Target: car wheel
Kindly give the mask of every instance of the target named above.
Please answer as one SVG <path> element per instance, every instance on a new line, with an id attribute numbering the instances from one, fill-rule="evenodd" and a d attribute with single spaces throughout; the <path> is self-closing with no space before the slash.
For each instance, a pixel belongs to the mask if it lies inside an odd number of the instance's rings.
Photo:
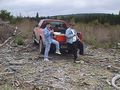
<path id="1" fill-rule="evenodd" d="M 42 39 L 40 39 L 39 42 L 39 53 L 42 54 L 44 53 L 44 48 Z"/>
<path id="2" fill-rule="evenodd" d="M 35 33 L 33 31 L 33 42 L 34 44 L 38 44 L 35 39 L 36 39 Z"/>

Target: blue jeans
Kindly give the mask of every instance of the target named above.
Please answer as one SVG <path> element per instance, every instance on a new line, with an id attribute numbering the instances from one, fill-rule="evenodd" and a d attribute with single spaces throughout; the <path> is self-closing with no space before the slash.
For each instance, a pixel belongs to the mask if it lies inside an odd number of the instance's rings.
<path id="1" fill-rule="evenodd" d="M 52 43 L 55 44 L 56 46 L 56 51 L 59 51 L 60 47 L 59 49 L 59 42 L 53 39 L 52 39 L 51 43 L 50 43 L 46 42 L 45 43 L 45 47 L 44 58 L 48 58 L 48 55 L 50 50 L 51 44 Z"/>

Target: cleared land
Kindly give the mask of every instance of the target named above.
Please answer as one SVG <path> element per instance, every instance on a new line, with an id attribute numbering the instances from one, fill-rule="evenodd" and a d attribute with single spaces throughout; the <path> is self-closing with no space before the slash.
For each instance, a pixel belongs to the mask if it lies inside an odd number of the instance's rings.
<path id="1" fill-rule="evenodd" d="M 17 36 L 13 36 L 11 40 L 4 45 L 4 46 L 0 48 L 0 90 L 116 90 L 115 88 L 110 85 L 111 84 L 111 80 L 116 74 L 120 74 L 120 53 L 119 49 L 105 49 L 99 48 L 97 49 L 92 46 L 88 45 L 86 47 L 84 56 L 80 56 L 77 63 L 73 63 L 72 55 L 67 54 L 63 54 L 60 56 L 54 54 L 50 54 L 50 58 L 51 56 L 50 62 L 44 62 L 42 56 L 43 55 L 39 55 L 38 48 L 38 46 L 34 45 L 32 41 L 32 36 L 31 28 L 33 28 L 32 23 L 28 23 L 28 25 L 24 26 L 25 28 L 22 27 L 22 23 L 19 27 L 21 34 Z M 24 44 L 22 45 L 17 45 L 15 41 L 19 36 L 23 38 Z M 117 83 L 118 87 L 120 85 L 120 81 L 118 79 Z M 27 32 L 30 31 L 29 33 Z"/>

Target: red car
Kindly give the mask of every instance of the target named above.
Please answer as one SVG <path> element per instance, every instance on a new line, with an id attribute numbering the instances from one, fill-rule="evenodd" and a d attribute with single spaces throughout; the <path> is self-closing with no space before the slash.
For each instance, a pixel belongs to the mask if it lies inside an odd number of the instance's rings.
<path id="1" fill-rule="evenodd" d="M 33 35 L 34 43 L 40 44 L 39 45 L 39 49 L 40 53 L 43 53 L 44 51 L 44 36 L 43 31 L 45 27 L 46 23 L 50 23 L 53 27 L 52 28 L 54 31 L 54 39 L 58 41 L 60 45 L 60 50 L 62 51 L 63 49 L 63 51 L 67 50 L 67 46 L 65 33 L 68 27 L 68 25 L 65 21 L 61 20 L 51 19 L 44 19 L 40 20 L 40 21 L 37 27 L 35 27 L 33 31 Z M 50 50 L 50 52 L 54 52 L 56 50 L 55 45 L 52 44 Z M 80 31 L 77 35 L 78 35 L 80 39 L 82 39 L 82 35 Z"/>

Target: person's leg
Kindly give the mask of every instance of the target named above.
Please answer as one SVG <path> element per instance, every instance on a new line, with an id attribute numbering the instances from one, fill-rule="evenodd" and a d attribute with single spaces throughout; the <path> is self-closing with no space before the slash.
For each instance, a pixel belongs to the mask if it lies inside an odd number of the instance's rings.
<path id="1" fill-rule="evenodd" d="M 84 50 L 83 43 L 78 40 L 77 41 L 77 46 L 79 49 L 79 54 L 82 55 L 84 54 Z"/>
<path id="2" fill-rule="evenodd" d="M 60 51 L 60 49 L 59 42 L 53 39 L 52 38 L 52 43 L 56 45 L 56 53 L 61 54 Z"/>
<path id="3" fill-rule="evenodd" d="M 72 47 L 73 49 L 74 61 L 75 62 L 78 56 L 77 55 L 77 42 L 74 42 Z"/>
<path id="4" fill-rule="evenodd" d="M 69 43 L 67 43 L 68 54 L 72 54 L 72 49 L 73 51 L 72 47 L 73 45 Z"/>
<path id="5" fill-rule="evenodd" d="M 44 59 L 48 59 L 48 55 L 50 48 L 51 44 L 49 43 L 45 43 L 45 50 L 44 55 Z"/>
<path id="6" fill-rule="evenodd" d="M 74 58 L 73 57 L 74 61 L 75 62 L 77 58 L 77 45 L 75 41 L 74 43 L 70 44 L 71 43 L 67 43 L 68 53 L 69 54 L 73 54 Z"/>

